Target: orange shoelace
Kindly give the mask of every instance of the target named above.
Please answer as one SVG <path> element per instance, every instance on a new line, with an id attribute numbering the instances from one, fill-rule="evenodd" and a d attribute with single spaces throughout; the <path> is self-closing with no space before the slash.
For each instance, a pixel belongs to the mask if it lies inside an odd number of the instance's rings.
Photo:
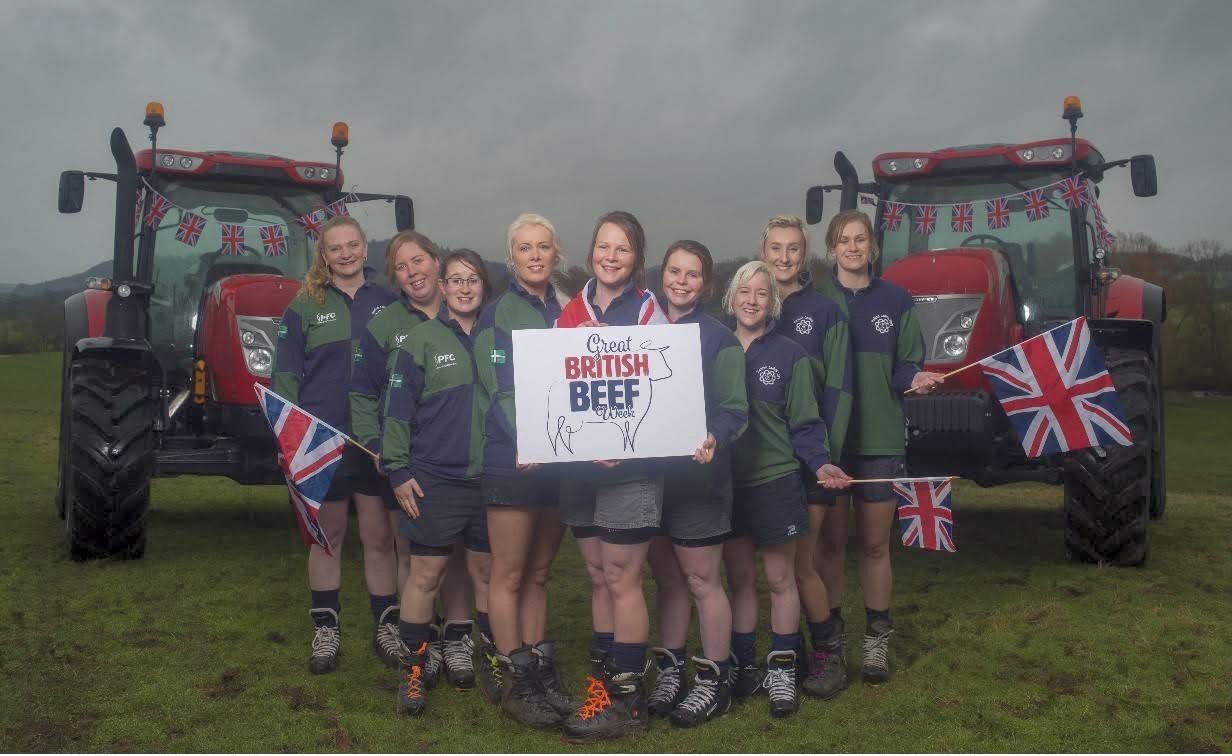
<path id="1" fill-rule="evenodd" d="M 423 693 L 422 684 L 422 664 L 414 664 L 406 674 L 407 692 L 409 698 L 417 698 L 422 697 Z M 415 653 L 421 658 L 427 651 L 427 643 L 422 643 Z"/>
<path id="2" fill-rule="evenodd" d="M 579 717 L 584 720 L 589 720 L 611 705 L 611 700 L 603 681 L 592 676 L 588 676 L 587 699 L 577 712 Z"/>

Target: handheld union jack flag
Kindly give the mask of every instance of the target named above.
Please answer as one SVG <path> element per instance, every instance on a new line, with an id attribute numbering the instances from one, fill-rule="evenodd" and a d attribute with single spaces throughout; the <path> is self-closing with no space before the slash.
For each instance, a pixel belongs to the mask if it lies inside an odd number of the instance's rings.
<path id="1" fill-rule="evenodd" d="M 340 467 L 347 436 L 258 383 L 254 383 L 263 412 L 275 435 L 278 448 L 281 453 L 281 465 L 302 532 L 329 552 L 331 547 L 317 520 L 316 514 L 324 500 L 334 476 Z"/>
<path id="2" fill-rule="evenodd" d="M 951 499 L 952 490 L 950 479 L 923 478 L 895 481 L 891 486 L 897 498 L 897 514 L 903 545 L 909 547 L 956 552 L 956 547 L 953 538 L 953 519 Z"/>
<path id="3" fill-rule="evenodd" d="M 323 209 L 319 208 L 299 217 L 297 221 L 304 229 L 305 234 L 310 240 L 315 241 L 319 238 L 320 230 L 321 225 L 328 219 Z"/>
<path id="4" fill-rule="evenodd" d="M 165 216 L 172 206 L 169 200 L 155 191 L 151 191 L 153 199 L 150 203 L 145 215 L 145 221 L 146 225 L 156 228 Z"/>
<path id="5" fill-rule="evenodd" d="M 1114 385 L 1098 349 L 1092 346 L 1090 331 L 1083 316 L 982 360 L 979 364 L 1019 437 L 1027 457 L 1033 457 L 1108 444 L 1133 445 L 1132 433 L 1124 419 Z"/>
<path id="6" fill-rule="evenodd" d="M 195 246 L 199 240 L 204 228 L 206 220 L 203 216 L 190 212 L 186 211 L 183 216 L 177 228 L 176 235 L 176 239 L 181 242 L 190 246 Z"/>
<path id="7" fill-rule="evenodd" d="M 892 202 L 886 202 L 881 221 L 881 226 L 883 230 L 896 231 L 900 224 L 906 209 L 902 203 Z"/>
<path id="8" fill-rule="evenodd" d="M 1034 189 L 1025 193 L 1026 207 L 1026 214 L 1029 222 L 1034 222 L 1049 217 L 1050 213 L 1050 209 L 1047 196 L 1044 189 Z"/>
<path id="9" fill-rule="evenodd" d="M 245 237 L 244 226 L 237 224 L 221 223 L 222 245 L 222 254 L 228 256 L 238 256 L 242 254 L 245 241 Z"/>
<path id="10" fill-rule="evenodd" d="M 284 256 L 287 252 L 286 238 L 280 225 L 267 225 L 260 228 L 260 232 L 261 242 L 267 256 Z"/>
<path id="11" fill-rule="evenodd" d="M 933 233 L 936 227 L 937 213 L 937 207 L 934 205 L 922 205 L 916 208 L 915 214 L 914 229 L 917 234 L 924 235 L 929 235 Z"/>
<path id="12" fill-rule="evenodd" d="M 348 216 L 349 212 L 346 204 L 349 197 L 354 195 L 349 195 L 325 206 L 325 211 L 330 218 Z"/>
<path id="13" fill-rule="evenodd" d="M 953 231 L 968 233 L 972 231 L 973 219 L 973 203 L 960 203 L 952 206 L 951 215 L 951 226 Z"/>
<path id="14" fill-rule="evenodd" d="M 985 206 L 987 213 L 987 225 L 989 229 L 1001 229 L 1009 226 L 1009 201 L 1007 197 L 1001 197 L 985 201 Z"/>
<path id="15" fill-rule="evenodd" d="M 1061 183 L 1061 195 L 1069 208 L 1076 209 L 1086 206 L 1089 202 L 1089 195 L 1085 180 L 1083 177 L 1072 177 L 1064 179 Z"/>

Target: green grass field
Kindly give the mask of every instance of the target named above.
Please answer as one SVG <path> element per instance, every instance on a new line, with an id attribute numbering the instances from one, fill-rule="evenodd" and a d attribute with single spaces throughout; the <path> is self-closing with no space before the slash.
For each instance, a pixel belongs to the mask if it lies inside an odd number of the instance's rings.
<path id="1" fill-rule="evenodd" d="M 370 651 L 371 626 L 354 537 L 349 542 L 343 593 L 344 658 L 339 674 L 313 678 L 304 664 L 310 632 L 302 545 L 279 487 L 242 487 L 222 479 L 157 480 L 147 553 L 144 561 L 75 563 L 65 559 L 54 503 L 59 354 L 0 358 L 0 455 L 9 460 L 0 471 L 0 515 L 4 523 L 0 567 L 0 751 L 554 751 L 564 748 L 555 735 L 526 731 L 502 718 L 476 691 L 436 690 L 427 717 L 400 721 L 393 715 L 394 675 L 380 666 Z M 857 682 L 833 703 L 806 699 L 797 718 L 770 720 L 760 699 L 697 731 L 681 732 L 657 722 L 645 738 L 594 747 L 606 751 L 1218 751 L 1232 749 L 1232 523 L 1231 451 L 1232 400 L 1179 398 L 1169 406 L 1170 503 L 1166 518 L 1154 524 L 1152 558 L 1143 569 L 1098 568 L 1070 563 L 1063 557 L 1058 489 L 1028 484 L 984 490 L 963 483 L 955 494 L 957 554 L 896 551 L 894 681 L 877 689 Z M 552 583 L 550 624 L 575 691 L 580 682 L 589 633 L 588 588 L 578 556 L 566 541 Z M 858 650 L 862 622 L 859 595 L 853 580 L 845 601 L 851 645 Z"/>

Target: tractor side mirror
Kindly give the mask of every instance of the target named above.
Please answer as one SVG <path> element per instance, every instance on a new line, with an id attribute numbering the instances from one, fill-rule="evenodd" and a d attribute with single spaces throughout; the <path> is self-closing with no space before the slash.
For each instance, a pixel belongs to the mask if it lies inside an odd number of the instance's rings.
<path id="1" fill-rule="evenodd" d="M 60 177 L 58 195 L 58 208 L 60 213 L 69 214 L 80 212 L 83 206 L 84 192 L 84 173 L 80 171 L 69 170 L 61 173 Z"/>
<path id="2" fill-rule="evenodd" d="M 394 210 L 396 227 L 400 231 L 414 229 L 414 206 L 411 198 L 404 195 L 396 195 L 394 201 Z"/>
<path id="3" fill-rule="evenodd" d="M 1155 197 L 1158 191 L 1156 167 L 1153 155 L 1137 155 L 1130 158 L 1130 168 L 1132 185 L 1135 196 L 1140 197 Z"/>
<path id="4" fill-rule="evenodd" d="M 808 189 L 806 195 L 806 219 L 808 224 L 813 225 L 821 221 L 823 216 L 824 200 L 824 189 L 820 186 L 813 186 Z"/>

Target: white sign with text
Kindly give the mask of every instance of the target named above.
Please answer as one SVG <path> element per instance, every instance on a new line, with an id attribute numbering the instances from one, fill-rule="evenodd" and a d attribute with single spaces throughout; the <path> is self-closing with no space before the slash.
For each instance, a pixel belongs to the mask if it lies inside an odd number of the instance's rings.
<path id="1" fill-rule="evenodd" d="M 691 455 L 706 439 L 706 425 L 699 329 L 697 324 L 525 330 L 512 331 L 518 462 L 531 463 L 681 456 Z"/>

